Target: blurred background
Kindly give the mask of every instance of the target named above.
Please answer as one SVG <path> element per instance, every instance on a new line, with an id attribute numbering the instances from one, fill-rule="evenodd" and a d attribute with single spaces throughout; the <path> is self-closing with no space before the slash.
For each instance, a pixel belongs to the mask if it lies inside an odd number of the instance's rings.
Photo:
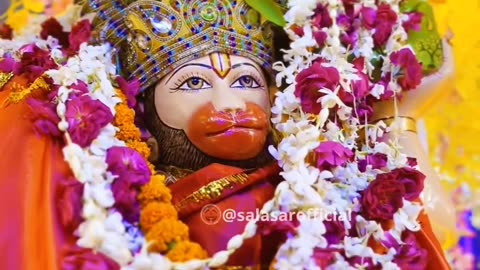
<path id="1" fill-rule="evenodd" d="M 454 33 L 453 43 L 456 65 L 456 87 L 445 94 L 446 98 L 437 101 L 421 122 L 426 145 L 431 156 L 431 160 L 442 177 L 444 186 L 450 193 L 457 208 L 458 231 L 456 236 L 450 242 L 445 244 L 444 248 L 454 269 L 468 270 L 473 269 L 480 269 L 480 112 L 480 1 L 464 0 L 428 0 L 433 5 L 438 25 L 442 35 L 450 32 Z M 51 16 L 61 14 L 74 0 L 0 0 L 0 20 L 5 21 L 16 30 L 22 29 L 32 14 L 44 14 Z"/>

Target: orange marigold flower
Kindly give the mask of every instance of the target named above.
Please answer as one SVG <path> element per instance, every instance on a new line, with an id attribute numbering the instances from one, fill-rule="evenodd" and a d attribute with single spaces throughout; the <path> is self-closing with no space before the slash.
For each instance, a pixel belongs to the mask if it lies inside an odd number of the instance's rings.
<path id="1" fill-rule="evenodd" d="M 180 242 L 188 239 L 189 232 L 188 228 L 185 224 L 178 220 L 170 219 L 164 219 L 154 225 L 146 235 L 146 238 L 149 244 L 150 244 L 149 249 L 150 252 L 155 252 L 162 253 L 168 250 L 168 246 L 174 242 Z"/>
<path id="2" fill-rule="evenodd" d="M 122 89 L 115 89 L 115 94 L 116 92 L 117 97 L 121 99 L 121 103 L 124 104 L 128 103 L 127 102 L 127 98 L 125 94 L 120 90 Z"/>
<path id="3" fill-rule="evenodd" d="M 134 124 L 135 114 L 135 112 L 127 106 L 128 105 L 122 103 L 122 104 L 117 105 L 115 108 L 115 118 L 113 124 L 118 127 L 125 125 L 129 125 Z"/>
<path id="4" fill-rule="evenodd" d="M 178 214 L 176 210 L 173 205 L 168 203 L 154 202 L 149 202 L 142 210 L 140 216 L 140 225 L 144 233 L 148 232 L 155 224 L 164 219 L 178 219 Z"/>
<path id="5" fill-rule="evenodd" d="M 127 143 L 127 147 L 128 147 L 135 150 L 143 156 L 147 161 L 150 156 L 150 152 L 151 153 L 150 149 L 146 143 L 141 141 L 130 141 L 128 142 Z"/>
<path id="6" fill-rule="evenodd" d="M 148 166 L 153 176 L 154 175 L 156 174 L 156 170 L 154 165 L 149 162 L 148 161 Z"/>
<path id="7" fill-rule="evenodd" d="M 131 125 L 122 125 L 116 135 L 117 139 L 127 142 L 132 141 L 140 141 L 141 139 L 141 133 L 139 129 L 132 123 Z"/>
<path id="8" fill-rule="evenodd" d="M 175 244 L 172 250 L 171 250 L 165 255 L 173 262 L 185 262 L 196 259 L 202 260 L 208 258 L 208 254 L 199 244 L 188 241 L 183 241 Z"/>
<path id="9" fill-rule="evenodd" d="M 172 198 L 171 192 L 165 184 L 165 176 L 161 175 L 156 175 L 151 178 L 150 182 L 142 187 L 137 199 L 143 207 L 149 203 L 155 201 L 159 202 L 170 203 Z"/>

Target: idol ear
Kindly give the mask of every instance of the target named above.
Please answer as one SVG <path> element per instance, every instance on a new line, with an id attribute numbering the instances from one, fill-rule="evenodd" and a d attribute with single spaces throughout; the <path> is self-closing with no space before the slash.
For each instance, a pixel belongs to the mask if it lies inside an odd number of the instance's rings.
<path id="1" fill-rule="evenodd" d="M 146 142 L 148 146 L 150 149 L 150 155 L 148 159 L 150 163 L 154 164 L 158 161 L 159 155 L 159 148 L 157 140 L 152 136 Z"/>

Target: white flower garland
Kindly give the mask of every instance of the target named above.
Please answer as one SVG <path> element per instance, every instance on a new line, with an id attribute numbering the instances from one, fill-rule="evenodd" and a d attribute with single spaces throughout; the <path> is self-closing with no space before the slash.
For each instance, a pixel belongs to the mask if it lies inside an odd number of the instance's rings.
<path id="1" fill-rule="evenodd" d="M 341 0 L 296 1 L 290 0 L 289 5 L 290 9 L 285 16 L 288 30 L 292 25 L 303 26 L 304 36 L 293 41 L 290 49 L 285 52 L 288 65 L 278 64 L 274 67 L 278 72 L 276 81 L 279 87 L 283 78 L 289 85 L 285 91 L 278 93 L 272 110 L 274 114 L 273 121 L 277 129 L 283 133 L 285 138 L 276 149 L 271 146 L 271 152 L 280 162 L 283 168 L 284 185 L 280 185 L 277 191 L 276 201 L 283 209 L 302 210 L 302 206 L 309 205 L 328 213 L 343 213 L 351 209 L 358 209 L 357 194 L 368 186 L 369 180 L 375 179 L 376 172 L 360 173 L 357 166 L 348 166 L 344 168 L 338 168 L 333 172 L 336 179 L 343 180 L 343 185 L 334 184 L 325 180 L 331 177 L 330 172 L 319 172 L 317 168 L 305 164 L 306 155 L 319 146 L 319 133 L 330 140 L 340 142 L 347 146 L 354 144 L 356 132 L 349 138 L 334 125 L 327 123 L 327 117 L 330 113 L 330 109 L 337 105 L 347 111 L 354 111 L 340 101 L 332 89 L 324 91 L 325 95 L 319 101 L 324 105 L 315 125 L 309 124 L 305 115 L 298 112 L 300 107 L 300 100 L 294 96 L 295 85 L 294 78 L 300 71 L 309 66 L 317 56 L 312 54 L 309 49 L 316 46 L 316 42 L 313 38 L 310 18 L 319 3 L 327 7 L 334 25 L 328 29 L 326 45 L 320 56 L 328 61 L 325 65 L 336 68 L 340 74 L 340 80 L 344 89 L 351 92 L 351 83 L 357 79 L 352 70 L 353 66 L 347 60 L 347 49 L 340 44 L 340 29 L 336 23 L 337 15 L 344 10 Z M 362 237 L 346 237 L 338 247 L 344 249 L 347 257 L 358 256 L 371 259 L 381 264 L 383 269 L 400 269 L 392 261 L 395 251 L 391 250 L 385 255 L 376 254 L 371 248 L 364 244 L 371 235 L 377 240 L 384 240 L 385 233 L 389 233 L 401 242 L 400 234 L 406 229 L 417 232 L 420 228 L 417 219 L 422 207 L 405 200 L 404 205 L 394 216 L 394 229 L 385 232 L 376 221 L 366 221 L 362 216 L 357 216 L 357 224 L 368 233 Z M 326 239 L 322 236 L 325 231 L 322 219 L 302 220 L 294 238 L 289 238 L 279 251 L 276 258 L 275 269 L 318 269 L 312 258 L 314 249 L 327 247 Z M 407 157 L 385 143 L 378 143 L 371 153 L 385 153 L 388 157 L 390 170 L 407 165 Z M 407 36 L 399 18 L 387 43 L 386 56 L 405 47 Z M 360 36 L 358 49 L 353 53 L 366 58 L 365 63 L 370 63 L 373 57 L 373 30 L 369 31 L 364 29 Z M 353 269 L 338 252 L 335 263 L 327 269 Z M 367 132 L 372 141 L 382 135 L 381 122 Z M 383 1 L 391 6 L 398 14 L 400 0 Z M 394 70 L 391 61 L 385 61 L 383 68 L 384 74 Z M 378 84 L 374 89 L 377 98 L 383 93 L 384 88 Z M 377 8 L 374 1 L 362 1 L 365 6 Z M 356 122 L 349 127 L 357 131 L 360 123 Z M 371 74 L 372 67 L 366 65 L 366 71 Z M 393 89 L 402 90 L 396 82 Z M 280 120 L 286 116 L 288 120 L 284 122 Z M 296 36 L 291 30 L 289 36 Z M 351 225 L 345 222 L 346 229 Z"/>

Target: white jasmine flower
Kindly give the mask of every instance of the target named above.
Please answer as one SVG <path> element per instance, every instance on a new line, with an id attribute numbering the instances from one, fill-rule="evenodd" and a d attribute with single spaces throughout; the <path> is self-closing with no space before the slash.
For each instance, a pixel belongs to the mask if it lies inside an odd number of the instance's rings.
<path id="1" fill-rule="evenodd" d="M 103 243 L 104 237 L 105 239 L 106 232 L 103 219 L 95 218 L 90 218 L 79 226 L 78 231 L 80 237 L 77 241 L 77 245 L 84 248 L 96 249 L 100 248 Z"/>
<path id="2" fill-rule="evenodd" d="M 420 231 L 421 227 L 417 219 L 419 215 L 423 208 L 421 205 L 404 200 L 403 207 L 397 211 L 394 215 L 395 230 L 402 233 L 406 228 L 410 231 Z"/>
<path id="3" fill-rule="evenodd" d="M 384 85 L 380 84 L 374 84 L 374 85 L 370 93 L 371 93 L 371 95 L 378 99 L 380 99 L 381 95 L 383 95 L 385 91 L 385 89 Z"/>
<path id="4" fill-rule="evenodd" d="M 115 136 L 117 132 L 117 128 L 111 124 L 108 124 L 107 126 L 102 129 L 100 134 L 99 135 L 92 143 L 90 147 L 90 150 L 93 155 L 100 156 L 106 156 L 106 151 L 112 147 L 118 146 L 121 147 L 121 146 L 125 146 L 125 143 L 117 139 L 116 138 Z"/>
<path id="5" fill-rule="evenodd" d="M 98 183 L 92 184 L 85 187 L 85 191 L 83 192 L 88 192 L 91 199 L 92 198 L 100 207 L 105 208 L 109 208 L 113 206 L 115 202 L 115 200 L 113 196 L 113 193 L 110 187 L 110 184 L 106 182 L 100 182 Z"/>

